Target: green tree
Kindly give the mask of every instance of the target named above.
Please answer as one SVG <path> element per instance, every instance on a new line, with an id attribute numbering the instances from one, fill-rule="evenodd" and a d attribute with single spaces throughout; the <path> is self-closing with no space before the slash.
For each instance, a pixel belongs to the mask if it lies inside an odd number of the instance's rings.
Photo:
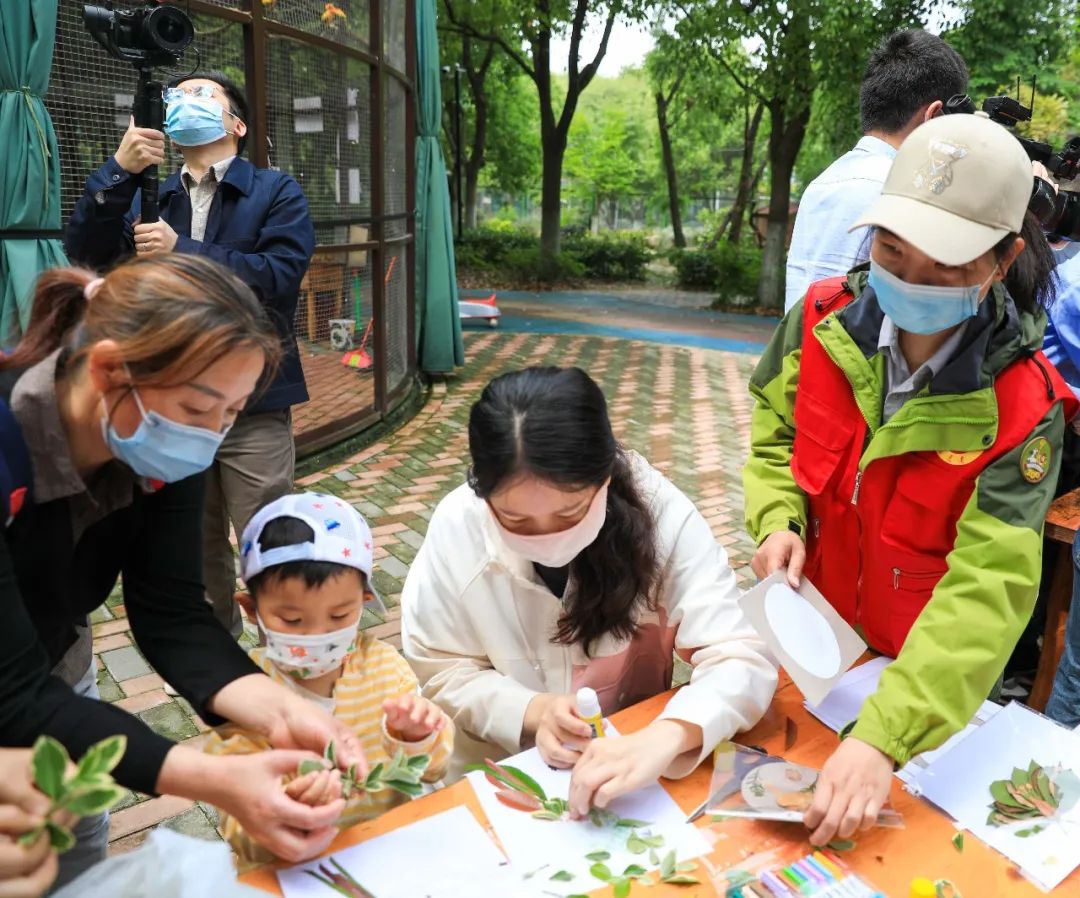
<path id="1" fill-rule="evenodd" d="M 614 210 L 621 199 L 640 188 L 645 135 L 639 121 L 629 119 L 623 110 L 606 110 L 599 121 L 591 122 L 585 113 L 578 114 L 570 134 L 564 169 L 570 195 L 585 202 L 589 211 L 589 220 L 594 233 L 598 231 L 601 217 L 606 205 L 609 211 L 609 226 L 614 226 Z"/>
<path id="2" fill-rule="evenodd" d="M 558 254 L 560 239 L 562 174 L 569 133 L 581 96 L 593 80 L 606 53 L 613 27 L 619 19 L 641 21 L 652 4 L 644 0 L 472 0 L 472 2 L 446 6 L 449 25 L 464 36 L 496 44 L 536 86 L 539 105 L 542 155 L 541 192 L 541 253 L 551 259 Z M 552 70 L 552 39 L 561 36 L 568 37 L 566 92 L 556 92 Z M 581 57 L 581 42 L 590 24 L 599 23 L 602 37 L 595 55 L 583 65 Z"/>

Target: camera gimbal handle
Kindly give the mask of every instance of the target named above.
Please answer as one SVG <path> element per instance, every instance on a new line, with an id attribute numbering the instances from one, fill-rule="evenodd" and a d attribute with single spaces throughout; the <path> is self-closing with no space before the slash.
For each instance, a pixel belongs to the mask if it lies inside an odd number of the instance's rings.
<path id="1" fill-rule="evenodd" d="M 150 68 L 140 68 L 133 110 L 134 122 L 137 127 L 146 128 L 162 131 L 164 126 L 163 83 L 153 80 Z M 144 224 L 158 221 L 160 216 L 159 203 L 159 181 L 157 164 L 146 167 L 140 175 L 141 199 L 141 219 Z"/>

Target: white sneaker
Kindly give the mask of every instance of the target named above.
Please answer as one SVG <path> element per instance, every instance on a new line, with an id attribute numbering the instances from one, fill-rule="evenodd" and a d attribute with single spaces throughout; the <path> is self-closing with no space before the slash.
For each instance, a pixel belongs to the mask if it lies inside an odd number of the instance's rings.
<path id="1" fill-rule="evenodd" d="M 177 697 L 181 694 L 167 682 L 163 683 L 163 689 L 165 693 L 169 696 L 173 697 Z"/>

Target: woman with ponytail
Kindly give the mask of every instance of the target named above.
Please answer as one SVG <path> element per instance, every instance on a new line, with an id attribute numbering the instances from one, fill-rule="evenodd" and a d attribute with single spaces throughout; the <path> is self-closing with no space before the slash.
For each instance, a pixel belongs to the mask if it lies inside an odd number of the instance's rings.
<path id="1" fill-rule="evenodd" d="M 114 776 L 132 790 L 204 800 L 224 808 L 278 855 L 295 861 L 315 855 L 329 844 L 343 801 L 312 808 L 286 798 L 280 782 L 309 753 L 295 750 L 237 757 L 213 757 L 175 745 L 117 706 L 98 702 L 88 617 L 120 583 L 134 641 L 153 667 L 182 694 L 208 723 L 226 720 L 263 732 L 275 747 L 321 751 L 334 738 L 342 763 L 363 762 L 357 741 L 328 715 L 263 675 L 217 621 L 203 597 L 201 566 L 203 473 L 266 368 L 275 366 L 280 351 L 277 335 L 250 288 L 218 264 L 189 254 L 126 262 L 101 278 L 82 268 L 48 271 L 39 280 L 29 327 L 15 349 L 0 361 L 0 458 L 9 470 L 28 459 L 31 481 L 9 497 L 9 520 L 0 544 L 0 745 L 27 746 L 43 733 L 60 740 L 74 757 L 105 736 L 124 734 L 128 748 Z M 79 846 L 62 857 L 59 886 L 105 854 L 108 827 L 104 816 L 81 821 Z"/>
<path id="2" fill-rule="evenodd" d="M 470 415 L 469 440 L 472 466 L 468 482 L 439 503 L 403 591 L 403 649 L 429 698 L 441 705 L 458 725 L 455 770 L 484 757 L 501 757 L 534 744 L 551 766 L 574 769 L 570 805 L 578 815 L 662 777 L 685 777 L 722 741 L 756 724 L 772 698 L 778 676 L 762 642 L 739 610 L 736 582 L 726 556 L 692 502 L 642 458 L 616 444 L 601 388 L 581 369 L 534 368 L 499 377 L 486 387 Z M 674 650 L 694 668 L 690 683 L 675 694 L 657 720 L 643 730 L 619 739 L 590 739 L 591 727 L 576 714 L 575 692 L 583 686 L 595 689 L 605 715 L 671 688 Z"/>

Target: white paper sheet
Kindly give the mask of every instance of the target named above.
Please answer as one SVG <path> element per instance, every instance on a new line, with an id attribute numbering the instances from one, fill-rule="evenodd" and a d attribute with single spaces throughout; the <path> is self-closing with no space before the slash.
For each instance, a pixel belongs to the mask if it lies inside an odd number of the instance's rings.
<path id="1" fill-rule="evenodd" d="M 1027 877 L 1047 891 L 1055 887 L 1080 863 L 1080 775 L 1080 736 L 1021 705 L 1012 702 L 918 774 L 915 784 L 923 796 L 951 815 L 963 827 L 1019 865 Z M 1062 798 L 1054 816 L 1005 826 L 988 824 L 992 801 L 990 786 L 993 781 L 1009 779 L 1016 767 L 1026 772 L 1032 760 L 1044 768 L 1061 768 L 1071 772 L 1055 774 L 1054 781 Z M 1030 830 L 1035 823 L 1044 827 L 1040 832 L 1021 836 L 1017 833 Z"/>
<path id="2" fill-rule="evenodd" d="M 787 584 L 786 571 L 780 570 L 762 580 L 740 597 L 739 604 L 748 620 L 783 666 L 808 701 L 819 703 L 827 696 L 841 676 L 865 651 L 866 645 L 856 632 L 837 612 L 807 578 L 803 578 L 797 591 Z"/>
<path id="3" fill-rule="evenodd" d="M 467 808 L 458 807 L 330 855 L 376 898 L 489 898 L 494 895 L 522 898 L 530 894 L 520 873 L 509 866 L 495 844 Z M 305 872 L 329 865 L 327 857 L 277 872 L 285 898 L 333 898 L 339 894 Z"/>
<path id="4" fill-rule="evenodd" d="M 586 859 L 585 854 L 602 850 L 611 853 L 611 858 L 604 862 L 615 875 L 621 874 L 631 863 L 650 869 L 649 853 L 633 854 L 625 847 L 631 829 L 611 827 L 598 828 L 588 821 L 551 821 L 534 819 L 528 812 L 508 808 L 495 798 L 495 790 L 478 771 L 467 775 L 513 866 L 533 874 L 529 881 L 531 887 L 547 894 L 565 895 L 587 893 L 604 885 L 589 872 L 593 861 Z M 697 828 L 685 822 L 685 814 L 659 784 L 619 797 L 608 809 L 620 816 L 650 822 L 638 833 L 664 836 L 664 846 L 656 850 L 661 857 L 675 849 L 679 861 L 690 860 L 711 851 L 709 842 Z M 550 797 L 566 798 L 569 793 L 571 771 L 550 769 L 535 748 L 501 762 L 518 768 L 535 779 Z M 574 877 L 568 882 L 552 882 L 549 877 L 563 870 Z M 615 734 L 606 738 L 620 738 Z"/>

